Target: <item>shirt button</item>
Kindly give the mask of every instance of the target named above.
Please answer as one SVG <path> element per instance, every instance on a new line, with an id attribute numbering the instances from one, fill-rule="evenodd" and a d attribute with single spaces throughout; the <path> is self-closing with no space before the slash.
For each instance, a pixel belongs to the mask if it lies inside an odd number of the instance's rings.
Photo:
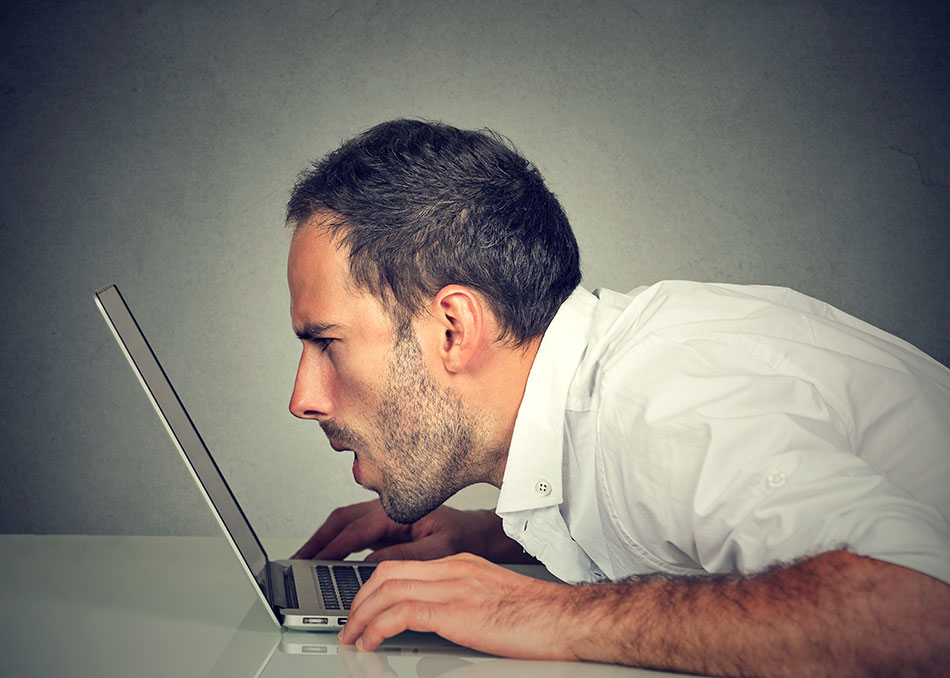
<path id="1" fill-rule="evenodd" d="M 787 479 L 787 475 L 782 471 L 776 470 L 768 474 L 767 483 L 768 487 L 775 489 L 784 485 Z"/>
<path id="2" fill-rule="evenodd" d="M 551 492 L 551 485 L 546 479 L 541 479 L 536 483 L 535 488 L 536 493 L 542 496 L 548 496 Z"/>

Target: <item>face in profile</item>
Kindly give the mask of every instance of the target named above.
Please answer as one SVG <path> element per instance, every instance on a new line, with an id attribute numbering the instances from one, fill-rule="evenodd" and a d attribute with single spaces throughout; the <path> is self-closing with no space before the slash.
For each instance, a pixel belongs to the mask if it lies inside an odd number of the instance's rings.
<path id="1" fill-rule="evenodd" d="M 433 510 L 459 489 L 480 480 L 476 449 L 481 425 L 458 395 L 434 381 L 411 322 L 397 328 L 381 301 L 351 284 L 346 256 L 324 229 L 311 225 L 297 232 L 292 243 L 288 263 L 292 324 L 303 345 L 290 407 L 295 416 L 319 422 L 334 450 L 354 452 L 354 478 L 360 484 L 379 493 L 384 510 L 396 522 L 411 523 Z"/>

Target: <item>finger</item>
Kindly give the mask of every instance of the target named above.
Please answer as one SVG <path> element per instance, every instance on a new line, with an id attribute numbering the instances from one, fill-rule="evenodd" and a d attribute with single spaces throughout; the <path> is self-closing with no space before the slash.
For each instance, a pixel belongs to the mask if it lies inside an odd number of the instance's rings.
<path id="1" fill-rule="evenodd" d="M 371 651 L 376 649 L 387 639 L 404 631 L 429 632 L 437 631 L 437 627 L 433 622 L 434 613 L 444 606 L 415 600 L 397 602 L 373 618 L 371 622 L 353 642 L 357 645 L 360 650 Z"/>
<path id="2" fill-rule="evenodd" d="M 447 547 L 444 538 L 436 536 L 422 538 L 418 541 L 402 542 L 378 548 L 368 555 L 365 560 L 371 562 L 378 562 L 388 560 L 433 560 L 446 556 Z"/>
<path id="3" fill-rule="evenodd" d="M 331 560 L 342 559 L 351 553 L 383 543 L 390 543 L 399 535 L 406 533 L 407 527 L 396 523 L 387 517 L 382 510 L 372 510 L 356 518 L 319 550 L 314 557 L 318 559 L 326 559 Z"/>
<path id="4" fill-rule="evenodd" d="M 310 559 L 343 530 L 354 520 L 366 513 L 373 510 L 374 504 L 378 506 L 378 499 L 338 508 L 331 513 L 323 524 L 300 548 L 291 558 L 296 559 Z"/>
<path id="5" fill-rule="evenodd" d="M 445 582 L 449 580 L 467 578 L 474 581 L 484 577 L 478 569 L 482 563 L 490 568 L 497 568 L 507 574 L 515 574 L 470 554 L 461 554 L 436 560 L 426 561 L 387 561 L 379 563 L 371 576 L 362 586 L 351 604 L 350 616 L 351 620 L 364 601 L 372 597 L 378 589 L 384 586 L 391 586 L 388 590 L 390 595 L 399 590 L 399 585 L 408 581 L 421 582 Z"/>
<path id="6" fill-rule="evenodd" d="M 428 611 L 423 611 L 425 604 L 443 604 L 454 595 L 453 588 L 465 586 L 464 582 L 431 581 L 404 579 L 391 579 L 377 587 L 373 594 L 364 598 L 358 607 L 354 600 L 346 625 L 340 635 L 341 643 L 351 644 L 361 637 L 371 640 L 372 647 L 360 649 L 373 649 L 386 638 L 407 629 L 420 631 L 431 630 L 427 627 Z M 385 614 L 383 626 L 378 626 L 378 619 Z M 386 614 L 392 608 L 397 608 L 397 614 Z M 376 629 L 367 636 L 367 628 Z"/>

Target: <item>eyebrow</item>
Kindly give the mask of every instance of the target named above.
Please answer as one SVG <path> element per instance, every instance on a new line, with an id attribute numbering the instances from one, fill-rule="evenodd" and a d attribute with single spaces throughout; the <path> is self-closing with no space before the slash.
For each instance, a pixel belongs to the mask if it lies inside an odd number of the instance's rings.
<path id="1" fill-rule="evenodd" d="M 294 328 L 294 332 L 300 340 L 323 338 L 327 333 L 332 333 L 339 329 L 339 326 L 333 323 L 308 323 L 300 328 Z"/>

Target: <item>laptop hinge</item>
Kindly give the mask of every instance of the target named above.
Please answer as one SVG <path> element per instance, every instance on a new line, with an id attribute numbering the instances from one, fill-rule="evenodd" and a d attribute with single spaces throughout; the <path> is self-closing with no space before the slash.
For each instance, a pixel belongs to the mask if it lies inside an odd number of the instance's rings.
<path id="1" fill-rule="evenodd" d="M 279 609 L 284 608 L 296 607 L 296 604 L 289 604 L 287 587 L 288 585 L 286 580 L 290 569 L 283 566 L 275 562 L 268 562 L 267 569 L 268 576 L 267 593 L 272 606 Z"/>

